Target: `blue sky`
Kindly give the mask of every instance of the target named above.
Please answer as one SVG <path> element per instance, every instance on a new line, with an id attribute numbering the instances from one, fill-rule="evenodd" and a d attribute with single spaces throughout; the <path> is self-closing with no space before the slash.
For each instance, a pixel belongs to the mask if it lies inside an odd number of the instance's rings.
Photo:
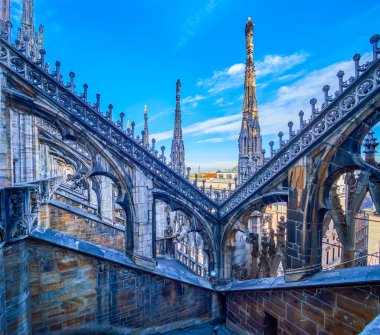
<path id="1" fill-rule="evenodd" d="M 77 91 L 81 91 L 83 83 L 88 83 L 90 98 L 95 101 L 95 93 L 101 93 L 102 111 L 106 110 L 109 103 L 114 104 L 114 120 L 123 111 L 128 119 L 136 122 L 138 131 L 143 130 L 143 105 L 148 104 L 150 133 L 158 140 L 158 146 L 165 145 L 168 153 L 174 124 L 175 86 L 178 77 L 182 83 L 182 107 L 186 162 L 194 169 L 233 168 L 237 163 L 238 154 L 237 139 L 239 130 L 243 90 L 245 51 L 244 26 L 249 16 L 255 24 L 254 40 L 257 77 L 257 94 L 264 145 L 273 139 L 278 143 L 277 133 L 281 130 L 287 133 L 287 123 L 291 120 L 298 125 L 298 113 L 301 108 L 309 116 L 311 98 L 315 97 L 322 103 L 322 85 L 330 84 L 333 93 L 337 85 L 336 72 L 341 69 L 351 76 L 353 69 L 352 55 L 358 52 L 364 55 L 371 51 L 370 36 L 379 32 L 380 3 L 374 0 L 352 1 L 315 1 L 293 0 L 280 1 L 224 0 L 143 0 L 135 1 L 113 0 L 104 1 L 90 0 L 35 0 L 36 25 L 45 24 L 44 46 L 47 51 L 47 60 L 52 64 L 58 59 L 62 62 L 62 73 L 76 72 Z M 17 27 L 21 13 L 20 0 L 12 2 L 12 19 Z"/>

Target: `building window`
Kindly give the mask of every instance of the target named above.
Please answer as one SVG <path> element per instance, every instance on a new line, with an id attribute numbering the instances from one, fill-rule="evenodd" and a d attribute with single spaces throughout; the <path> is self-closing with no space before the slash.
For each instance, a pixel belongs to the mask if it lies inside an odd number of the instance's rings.
<path id="1" fill-rule="evenodd" d="M 329 262 L 329 251 L 327 251 L 326 256 L 326 264 L 330 263 Z"/>
<path id="2" fill-rule="evenodd" d="M 332 260 L 334 263 L 335 257 L 335 248 L 333 248 L 332 253 L 333 251 L 332 256 Z"/>

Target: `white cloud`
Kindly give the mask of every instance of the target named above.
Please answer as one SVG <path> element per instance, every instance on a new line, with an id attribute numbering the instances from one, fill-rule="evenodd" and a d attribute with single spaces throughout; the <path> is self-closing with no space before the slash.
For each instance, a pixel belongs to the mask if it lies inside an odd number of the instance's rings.
<path id="1" fill-rule="evenodd" d="M 299 52 L 289 55 L 285 56 L 277 55 L 266 55 L 263 60 L 256 62 L 256 73 L 257 77 L 264 77 L 270 74 L 274 74 L 277 75 L 283 73 L 297 65 L 301 64 L 305 62 L 308 56 L 308 54 L 304 52 Z"/>
<path id="2" fill-rule="evenodd" d="M 294 129 L 298 129 L 299 121 L 298 113 L 302 108 L 305 113 L 304 120 L 308 120 L 311 110 L 309 102 L 311 98 L 317 97 L 319 107 L 323 101 L 323 96 L 322 87 L 327 84 L 331 86 L 330 95 L 334 95 L 338 85 L 336 74 L 339 70 L 343 70 L 346 74 L 344 79 L 347 80 L 353 74 L 354 68 L 354 63 L 350 60 L 338 62 L 329 66 L 306 73 L 303 77 L 289 85 L 280 87 L 274 97 L 268 102 L 259 105 L 259 116 L 262 135 L 276 135 L 281 129 L 286 134 L 287 124 L 290 120 L 294 122 Z M 232 115 L 214 118 L 199 122 L 193 124 L 183 128 L 184 135 L 199 136 L 206 136 L 197 142 L 203 143 L 205 142 L 218 143 L 238 138 L 241 124 L 241 113 L 237 113 Z M 168 139 L 172 137 L 172 130 L 151 135 L 158 139 Z M 363 56 L 363 62 L 369 57 L 369 53 Z M 207 135 L 214 135 L 217 134 L 222 134 L 222 136 L 215 136 L 207 138 Z"/>
<path id="3" fill-rule="evenodd" d="M 236 127 L 240 124 L 240 120 L 241 114 L 237 114 L 215 118 L 195 123 L 189 126 L 183 128 L 183 134 L 187 135 L 186 134 L 194 136 L 199 136 L 207 134 L 223 134 L 231 131 L 235 131 Z M 150 135 L 157 140 L 164 140 L 172 138 L 173 134 L 173 131 L 167 131 L 163 132 L 157 133 Z"/>
<path id="4" fill-rule="evenodd" d="M 193 103 L 193 104 L 198 102 L 199 101 L 206 99 L 206 97 L 202 95 L 197 94 L 197 95 L 193 96 L 195 97 L 189 96 L 181 100 L 182 104 L 189 104 Z"/>
<path id="5" fill-rule="evenodd" d="M 216 94 L 226 90 L 236 88 L 241 86 L 244 84 L 245 64 L 239 63 L 231 66 L 220 71 L 215 71 L 212 76 L 213 77 L 198 80 L 197 85 L 198 86 L 206 88 L 208 93 L 212 94 Z M 257 77 L 265 77 L 270 74 L 277 76 L 287 71 L 295 66 L 305 62 L 308 56 L 308 54 L 304 52 L 298 52 L 293 54 L 284 56 L 278 55 L 266 55 L 263 60 L 256 61 L 256 73 Z M 280 80 L 284 80 L 283 76 Z"/>
<path id="6" fill-rule="evenodd" d="M 349 77 L 354 74 L 354 62 L 350 60 L 335 63 L 326 67 L 312 71 L 290 85 L 286 86 L 282 86 L 278 89 L 277 94 L 272 100 L 259 106 L 259 110 L 261 129 L 263 135 L 275 134 L 281 130 L 287 129 L 287 125 L 288 121 L 293 121 L 295 128 L 298 129 L 299 122 L 299 118 L 298 114 L 300 110 L 304 110 L 304 121 L 310 117 L 311 109 L 309 101 L 313 98 L 317 98 L 318 102 L 316 106 L 320 107 L 324 100 L 324 96 L 322 91 L 322 87 L 327 84 L 331 87 L 329 94 L 334 96 L 338 86 L 338 80 L 336 75 L 339 70 L 343 70 L 346 74 L 343 80 L 348 80 Z M 366 53 L 362 58 L 364 62 L 370 55 Z"/>

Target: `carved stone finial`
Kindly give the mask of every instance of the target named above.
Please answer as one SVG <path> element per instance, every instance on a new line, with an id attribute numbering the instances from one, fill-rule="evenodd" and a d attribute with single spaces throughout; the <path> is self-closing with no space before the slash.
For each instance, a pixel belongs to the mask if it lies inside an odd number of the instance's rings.
<path id="1" fill-rule="evenodd" d="M 364 152 L 365 156 L 365 160 L 366 162 L 371 164 L 376 163 L 375 157 L 376 149 L 376 147 L 380 144 L 374 136 L 374 132 L 372 131 L 368 133 L 363 142 Z"/>
<path id="2" fill-rule="evenodd" d="M 135 123 L 133 120 L 131 124 L 132 125 L 132 129 L 131 132 L 132 138 L 134 138 L 135 132 Z"/>
<path id="3" fill-rule="evenodd" d="M 82 96 L 83 101 L 86 102 L 87 102 L 88 90 L 88 84 L 85 83 L 83 86 L 84 90 Z"/>
<path id="4" fill-rule="evenodd" d="M 313 98 L 310 101 L 311 108 L 312 114 L 313 115 L 317 114 L 318 112 L 318 111 L 315 106 L 316 106 L 317 102 L 317 99 Z"/>
<path id="5" fill-rule="evenodd" d="M 378 56 L 380 53 L 380 48 L 378 47 L 378 43 L 380 40 L 380 35 L 378 34 L 376 34 L 371 37 L 370 42 L 373 46 L 373 61 L 377 60 Z"/>
<path id="6" fill-rule="evenodd" d="M 96 102 L 94 106 L 96 111 L 99 113 L 100 113 L 100 95 L 98 92 L 96 95 Z"/>
<path id="7" fill-rule="evenodd" d="M 74 82 L 75 78 L 75 74 L 74 72 L 70 72 L 69 75 L 70 79 L 69 88 L 71 91 L 72 92 L 74 92 L 75 86 Z"/>
<path id="8" fill-rule="evenodd" d="M 361 58 L 361 55 L 360 54 L 356 54 L 353 56 L 353 60 L 355 63 L 355 78 L 358 78 L 360 74 L 361 70 L 359 62 Z"/>
<path id="9" fill-rule="evenodd" d="M 274 148 L 273 150 L 274 145 L 274 141 L 271 140 L 269 143 L 270 149 L 270 153 L 272 158 L 274 155 Z"/>
<path id="10" fill-rule="evenodd" d="M 291 139 L 294 135 L 294 133 L 292 129 L 293 127 L 293 122 L 291 121 L 288 122 L 289 134 L 289 139 Z"/>

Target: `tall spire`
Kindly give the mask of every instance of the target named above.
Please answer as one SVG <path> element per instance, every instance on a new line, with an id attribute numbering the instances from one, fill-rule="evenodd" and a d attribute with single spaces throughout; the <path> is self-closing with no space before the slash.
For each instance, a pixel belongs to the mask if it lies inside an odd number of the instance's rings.
<path id="1" fill-rule="evenodd" d="M 243 112 L 245 115 L 249 115 L 258 119 L 258 109 L 256 97 L 256 79 L 254 61 L 253 53 L 254 49 L 253 40 L 254 25 L 250 17 L 248 20 L 245 28 L 246 46 L 246 51 L 247 55 L 246 57 L 245 80 L 244 86 L 245 92 L 244 97 Z"/>
<path id="2" fill-rule="evenodd" d="M 175 119 L 174 138 L 177 139 L 182 139 L 181 119 L 180 99 L 180 95 L 181 83 L 179 79 L 178 78 L 176 85 L 176 102 Z"/>
<path id="3" fill-rule="evenodd" d="M 44 26 L 40 25 L 37 33 L 35 30 L 34 19 L 34 0 L 23 0 L 22 11 L 22 19 L 21 26 L 18 30 L 17 39 L 20 44 L 24 44 L 27 54 L 35 60 L 40 59 L 40 50 L 42 49 Z"/>
<path id="4" fill-rule="evenodd" d="M 263 164 L 262 143 L 258 113 L 258 107 L 256 97 L 256 81 L 253 51 L 254 50 L 253 39 L 254 25 L 251 19 L 249 17 L 245 27 L 246 51 L 246 63 L 244 89 L 244 100 L 242 110 L 242 123 L 239 138 L 239 153 L 238 174 L 239 182 L 240 184 L 247 180 L 257 169 L 259 165 Z"/>
<path id="5" fill-rule="evenodd" d="M 0 21 L 1 27 L 3 30 L 6 26 L 6 22 L 10 21 L 10 0 L 0 0 Z"/>
<path id="6" fill-rule="evenodd" d="M 185 157 L 184 144 L 182 138 L 181 118 L 180 97 L 181 82 L 178 78 L 176 85 L 176 100 L 175 119 L 175 123 L 172 143 L 171 150 L 171 165 L 174 170 L 178 173 L 184 176 L 185 174 Z"/>
<path id="7" fill-rule="evenodd" d="M 148 120 L 148 112 L 147 105 L 145 105 L 144 108 L 144 132 L 143 143 L 145 147 L 149 147 L 149 137 Z"/>
<path id="8" fill-rule="evenodd" d="M 22 17 L 22 26 L 25 30 L 29 30 L 34 32 L 34 0 L 23 0 Z"/>

